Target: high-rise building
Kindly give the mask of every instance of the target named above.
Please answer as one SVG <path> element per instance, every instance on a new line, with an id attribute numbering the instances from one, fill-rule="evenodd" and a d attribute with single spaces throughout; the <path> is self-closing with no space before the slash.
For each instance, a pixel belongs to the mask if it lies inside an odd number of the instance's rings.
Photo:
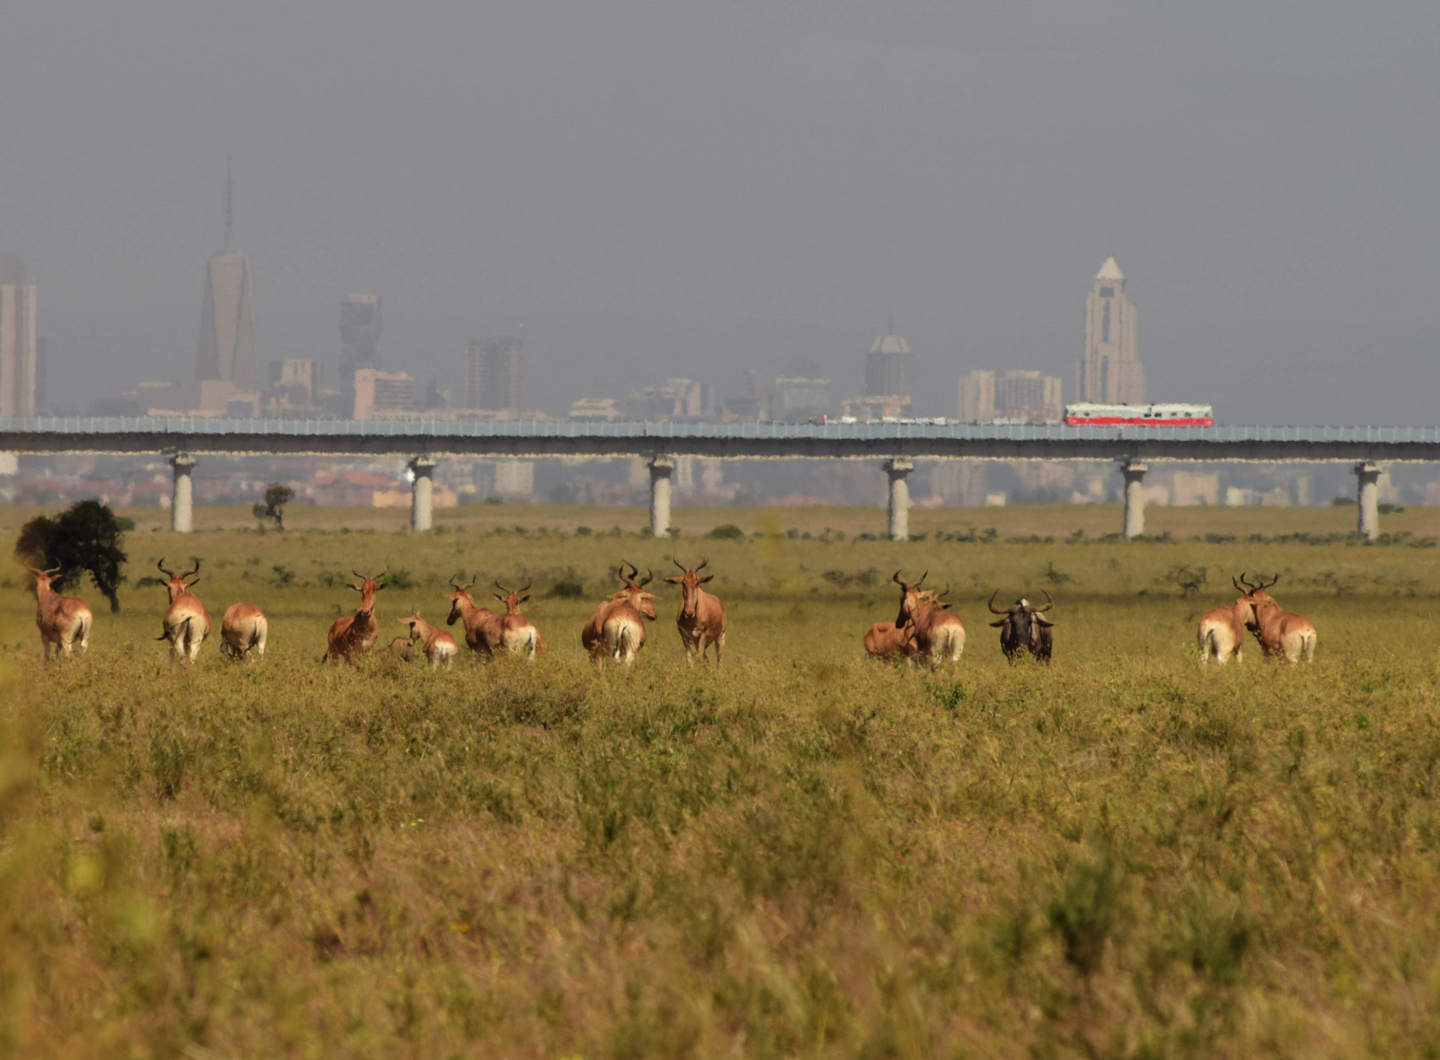
<path id="1" fill-rule="evenodd" d="M 1060 378 L 1047 376 L 1036 370 L 1004 370 L 994 381 L 994 404 L 996 418 L 1037 422 L 1058 422 L 1063 414 L 1062 382 Z"/>
<path id="2" fill-rule="evenodd" d="M 958 418 L 964 423 L 983 423 L 992 421 L 996 417 L 995 402 L 996 379 L 994 371 L 977 369 L 960 378 L 958 397 Z"/>
<path id="3" fill-rule="evenodd" d="M 523 364 L 524 360 L 523 339 L 511 336 L 495 336 L 481 340 L 472 340 L 468 345 L 466 359 L 467 374 L 466 407 L 470 409 L 520 411 L 522 407 Z"/>
<path id="4" fill-rule="evenodd" d="M 411 411 L 415 409 L 414 378 L 406 372 L 386 372 L 368 368 L 356 369 L 352 382 L 354 401 L 351 415 L 354 420 L 362 420 Z"/>
<path id="5" fill-rule="evenodd" d="M 353 387 L 354 373 L 361 369 L 378 369 L 382 368 L 379 344 L 382 332 L 380 295 L 353 294 L 341 301 L 339 325 L 341 346 L 339 362 L 341 385 L 348 388 Z"/>
<path id="6" fill-rule="evenodd" d="M 1146 399 L 1144 368 L 1137 355 L 1136 308 L 1125 293 L 1125 278 L 1113 256 L 1107 258 L 1095 278 L 1091 293 L 1087 296 L 1086 307 L 1084 352 L 1076 367 L 1076 401 L 1113 404 L 1143 404 Z"/>
<path id="7" fill-rule="evenodd" d="M 34 416 L 36 411 L 37 338 L 36 333 L 37 286 L 33 284 L 0 282 L 0 416 Z"/>
<path id="8" fill-rule="evenodd" d="M 870 397 L 889 396 L 902 398 L 907 405 L 913 393 L 913 356 L 904 338 L 894 333 L 893 323 L 889 333 L 876 339 L 865 361 L 865 395 Z"/>
<path id="9" fill-rule="evenodd" d="M 251 279 L 247 256 L 239 251 L 217 255 L 209 259 L 195 378 L 200 381 L 217 379 L 231 383 L 237 389 L 253 391 L 259 388 L 259 377 L 256 353 L 251 290 Z"/>

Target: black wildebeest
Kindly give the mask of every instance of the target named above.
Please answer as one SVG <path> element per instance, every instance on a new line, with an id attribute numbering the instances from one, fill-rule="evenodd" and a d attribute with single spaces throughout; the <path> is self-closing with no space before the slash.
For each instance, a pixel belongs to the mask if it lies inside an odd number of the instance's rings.
<path id="1" fill-rule="evenodd" d="M 1001 648 L 1007 658 L 1012 660 L 1023 651 L 1028 651 L 1034 659 L 1050 664 L 1053 643 L 1052 622 L 1041 614 L 1052 608 L 1054 602 L 1048 591 L 1043 590 L 1049 602 L 1042 608 L 1036 608 L 1023 597 L 1006 609 L 998 609 L 993 606 L 998 589 L 989 600 L 989 611 L 1006 617 L 989 624 L 1001 630 Z"/>

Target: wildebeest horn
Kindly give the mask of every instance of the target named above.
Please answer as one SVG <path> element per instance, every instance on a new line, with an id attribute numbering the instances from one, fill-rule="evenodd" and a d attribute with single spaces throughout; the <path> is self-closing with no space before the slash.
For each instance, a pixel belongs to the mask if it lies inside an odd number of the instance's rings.
<path id="1" fill-rule="evenodd" d="M 1008 614 L 1009 611 L 994 608 L 993 602 L 998 593 L 998 588 L 992 595 L 987 606 L 992 613 L 999 614 Z"/>
<path id="2" fill-rule="evenodd" d="M 1042 592 L 1044 592 L 1049 602 L 1047 604 L 1044 608 L 1033 609 L 1035 613 L 1039 613 L 1047 611 L 1053 608 L 1054 602 L 1048 591 L 1042 588 Z"/>
<path id="3" fill-rule="evenodd" d="M 175 576 L 173 572 L 163 566 L 163 556 L 157 563 L 157 568 L 168 577 L 173 579 Z"/>

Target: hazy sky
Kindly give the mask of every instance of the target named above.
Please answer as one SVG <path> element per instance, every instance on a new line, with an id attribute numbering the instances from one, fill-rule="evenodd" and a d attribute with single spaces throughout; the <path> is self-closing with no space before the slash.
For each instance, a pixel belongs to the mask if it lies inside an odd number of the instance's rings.
<path id="1" fill-rule="evenodd" d="M 40 290 L 40 331 L 52 342 L 52 400 L 75 407 L 144 379 L 192 375 L 207 255 L 219 249 L 225 157 L 232 154 L 239 200 L 234 242 L 251 260 L 261 360 L 314 356 L 335 379 L 339 298 L 354 291 L 383 295 L 386 365 L 460 384 L 465 338 L 524 327 L 530 404 L 559 413 L 577 396 L 619 396 L 651 379 L 680 374 L 726 385 L 748 366 L 771 374 L 793 357 L 816 359 L 845 396 L 859 390 L 863 353 L 892 315 L 918 355 L 924 413 L 954 414 L 956 377 L 974 367 L 1037 367 L 1062 376 L 1071 399 L 1086 291 L 1106 254 L 1116 254 L 1139 310 L 1139 340 L 1152 400 L 1212 400 L 1223 422 L 1437 423 L 1440 359 L 1440 3 L 1415 2 L 1135 3 L 1119 0 L 872 3 L 739 0 L 708 4 L 641 2 L 244 2 L 6 3 L 0 43 L 0 257 L 21 258 Z"/>

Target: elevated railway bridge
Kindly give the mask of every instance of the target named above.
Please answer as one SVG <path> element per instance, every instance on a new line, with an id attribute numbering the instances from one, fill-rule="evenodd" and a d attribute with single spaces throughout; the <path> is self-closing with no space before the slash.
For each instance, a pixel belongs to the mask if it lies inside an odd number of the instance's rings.
<path id="1" fill-rule="evenodd" d="M 1124 479 L 1124 534 L 1128 539 L 1144 532 L 1143 478 L 1151 464 L 1165 462 L 1322 462 L 1351 464 L 1357 477 L 1358 533 L 1372 539 L 1379 534 L 1377 480 L 1385 465 L 1400 462 L 1440 462 L 1440 427 L 1309 427 L 1231 426 L 1162 428 L 1125 426 L 983 425 L 936 422 L 784 423 L 565 422 L 402 419 L 371 421 L 243 419 L 200 417 L 0 417 L 0 451 L 28 454 L 168 454 L 174 474 L 172 527 L 187 533 L 193 526 L 192 476 L 198 458 L 210 454 L 243 455 L 397 456 L 407 458 L 413 474 L 411 517 L 413 530 L 430 530 L 432 473 L 437 460 L 447 458 L 642 457 L 650 469 L 652 532 L 663 536 L 669 527 L 672 473 L 676 458 L 860 460 L 878 461 L 889 477 L 889 529 L 892 540 L 908 537 L 908 477 L 916 459 L 1115 461 Z"/>

